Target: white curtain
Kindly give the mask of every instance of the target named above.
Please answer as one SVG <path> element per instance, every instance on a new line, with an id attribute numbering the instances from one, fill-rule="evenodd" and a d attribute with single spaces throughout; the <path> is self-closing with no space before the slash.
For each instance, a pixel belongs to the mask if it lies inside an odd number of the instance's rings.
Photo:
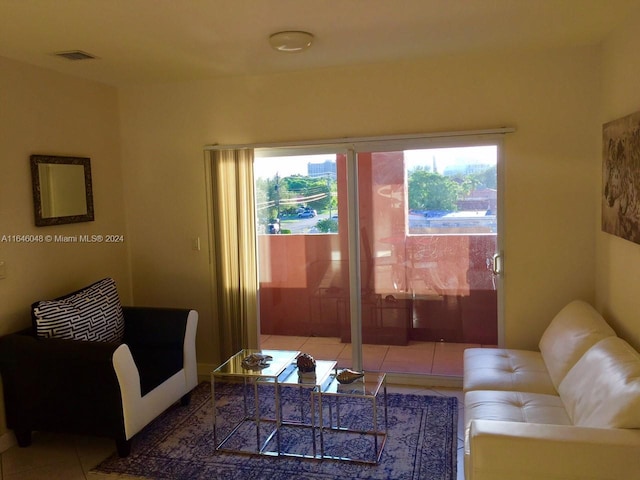
<path id="1" fill-rule="evenodd" d="M 211 202 L 214 275 L 213 284 L 215 299 L 220 349 L 220 356 L 223 361 L 244 348 L 255 348 L 258 308 L 258 285 L 256 251 L 255 209 L 253 171 L 253 149 L 230 149 L 210 151 L 211 170 Z"/>

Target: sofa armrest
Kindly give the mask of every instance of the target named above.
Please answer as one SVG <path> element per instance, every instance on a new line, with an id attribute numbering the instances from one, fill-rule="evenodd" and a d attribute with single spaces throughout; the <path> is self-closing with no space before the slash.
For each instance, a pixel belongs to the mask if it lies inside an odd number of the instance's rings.
<path id="1" fill-rule="evenodd" d="M 515 479 L 576 480 L 588 478 L 599 479 L 634 479 L 640 471 L 640 431 L 629 429 L 602 429 L 573 426 L 549 425 L 487 420 L 473 420 L 470 425 L 467 444 L 465 448 L 465 476 L 467 480 L 486 480 Z"/>
<path id="2" fill-rule="evenodd" d="M 126 344 L 121 345 L 114 354 L 114 367 L 119 381 L 122 394 L 126 439 L 130 437 L 142 429 L 145 425 L 177 400 L 185 395 L 196 386 L 198 381 L 195 343 L 198 318 L 198 312 L 190 309 L 187 314 L 184 326 L 183 344 L 180 350 L 182 354 L 181 367 L 172 377 L 159 380 L 157 364 L 154 363 L 154 358 L 166 351 L 166 347 L 161 344 L 137 350 L 138 359 L 134 361 L 134 354 L 132 349 Z M 157 387 L 146 391 L 142 389 L 144 382 L 142 376 L 144 371 L 148 374 L 154 375 L 159 382 Z M 136 312 L 144 315 L 151 314 L 153 309 L 149 309 L 145 312 Z M 146 328 L 153 329 L 153 324 L 147 324 Z"/>
<path id="3" fill-rule="evenodd" d="M 186 359 L 193 359 L 193 365 L 195 369 L 195 330 L 191 333 L 195 326 L 191 325 L 195 321 L 197 326 L 197 312 L 187 309 L 160 308 L 150 307 L 123 307 L 125 326 L 124 342 L 128 345 L 132 356 L 139 372 L 141 388 L 141 395 L 145 395 L 177 372 L 186 367 Z"/>
<path id="4" fill-rule="evenodd" d="M 123 435 L 123 422 L 120 390 L 113 366 L 112 357 L 119 344 L 57 339 L 44 339 L 25 334 L 11 334 L 0 338 L 0 368 L 4 389 L 7 426 L 15 430 L 28 431 L 32 430 L 69 431 L 80 433 L 89 433 L 117 437 Z"/>

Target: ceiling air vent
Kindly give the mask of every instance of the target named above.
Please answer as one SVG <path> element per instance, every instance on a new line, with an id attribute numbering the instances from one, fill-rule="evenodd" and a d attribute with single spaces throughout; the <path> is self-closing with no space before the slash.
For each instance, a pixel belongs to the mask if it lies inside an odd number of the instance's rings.
<path id="1" fill-rule="evenodd" d="M 55 55 L 66 59 L 75 61 L 78 60 L 82 60 L 93 59 L 98 58 L 93 55 L 79 50 L 73 50 L 75 51 L 56 52 Z"/>

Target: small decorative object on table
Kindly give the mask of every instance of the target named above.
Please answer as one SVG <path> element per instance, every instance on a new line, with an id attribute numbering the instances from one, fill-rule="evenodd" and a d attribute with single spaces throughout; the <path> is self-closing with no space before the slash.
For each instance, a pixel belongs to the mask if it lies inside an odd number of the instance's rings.
<path id="1" fill-rule="evenodd" d="M 301 353 L 297 358 L 296 362 L 298 367 L 299 371 L 304 373 L 315 372 L 316 366 L 316 362 L 314 358 L 310 355 L 305 353 Z"/>
<path id="2" fill-rule="evenodd" d="M 296 362 L 298 369 L 299 378 L 305 380 L 314 380 L 316 375 L 315 373 L 316 369 L 316 361 L 310 354 L 302 353 L 297 357 Z"/>
<path id="3" fill-rule="evenodd" d="M 261 354 L 257 353 L 253 353 L 245 357 L 242 361 L 242 367 L 246 369 L 253 370 L 265 368 L 269 366 L 269 362 L 274 359 L 269 355 Z"/>
<path id="4" fill-rule="evenodd" d="M 352 383 L 356 380 L 364 377 L 364 372 L 359 372 L 349 369 L 345 369 L 336 375 L 338 382 L 342 384 L 348 384 Z"/>

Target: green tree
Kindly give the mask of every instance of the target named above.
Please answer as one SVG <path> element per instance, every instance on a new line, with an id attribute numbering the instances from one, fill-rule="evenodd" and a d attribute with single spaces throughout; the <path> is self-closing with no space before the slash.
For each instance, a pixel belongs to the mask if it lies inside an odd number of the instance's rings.
<path id="1" fill-rule="evenodd" d="M 409 173 L 408 186 L 409 208 L 419 210 L 434 210 L 455 211 L 457 208 L 456 202 L 464 189 L 462 185 L 450 178 L 437 173 L 433 173 L 422 167 L 419 167 Z"/>
<path id="2" fill-rule="evenodd" d="M 271 215 L 271 207 L 269 199 L 269 181 L 258 177 L 255 184 L 256 212 L 258 224 L 265 225 L 268 223 L 268 219 Z"/>
<path id="3" fill-rule="evenodd" d="M 325 233 L 338 233 L 338 222 L 332 219 L 324 219 L 317 222 L 316 227 L 320 232 Z"/>
<path id="4" fill-rule="evenodd" d="M 279 213 L 280 215 L 288 207 L 282 203 L 282 199 L 287 198 L 290 194 L 287 189 L 287 185 L 276 175 L 275 177 L 268 179 L 257 178 L 255 185 L 255 191 L 258 223 L 265 225 L 272 219 L 278 218 Z"/>
<path id="5" fill-rule="evenodd" d="M 280 182 L 284 187 L 288 193 L 289 197 L 295 197 L 304 199 L 300 202 L 313 209 L 319 211 L 324 211 L 328 209 L 331 201 L 331 185 L 323 178 L 316 178 L 299 175 L 295 175 L 283 178 Z"/>
<path id="6" fill-rule="evenodd" d="M 488 168 L 482 172 L 472 175 L 472 176 L 477 182 L 476 188 L 482 188 L 497 189 L 497 168 L 495 165 Z"/>

